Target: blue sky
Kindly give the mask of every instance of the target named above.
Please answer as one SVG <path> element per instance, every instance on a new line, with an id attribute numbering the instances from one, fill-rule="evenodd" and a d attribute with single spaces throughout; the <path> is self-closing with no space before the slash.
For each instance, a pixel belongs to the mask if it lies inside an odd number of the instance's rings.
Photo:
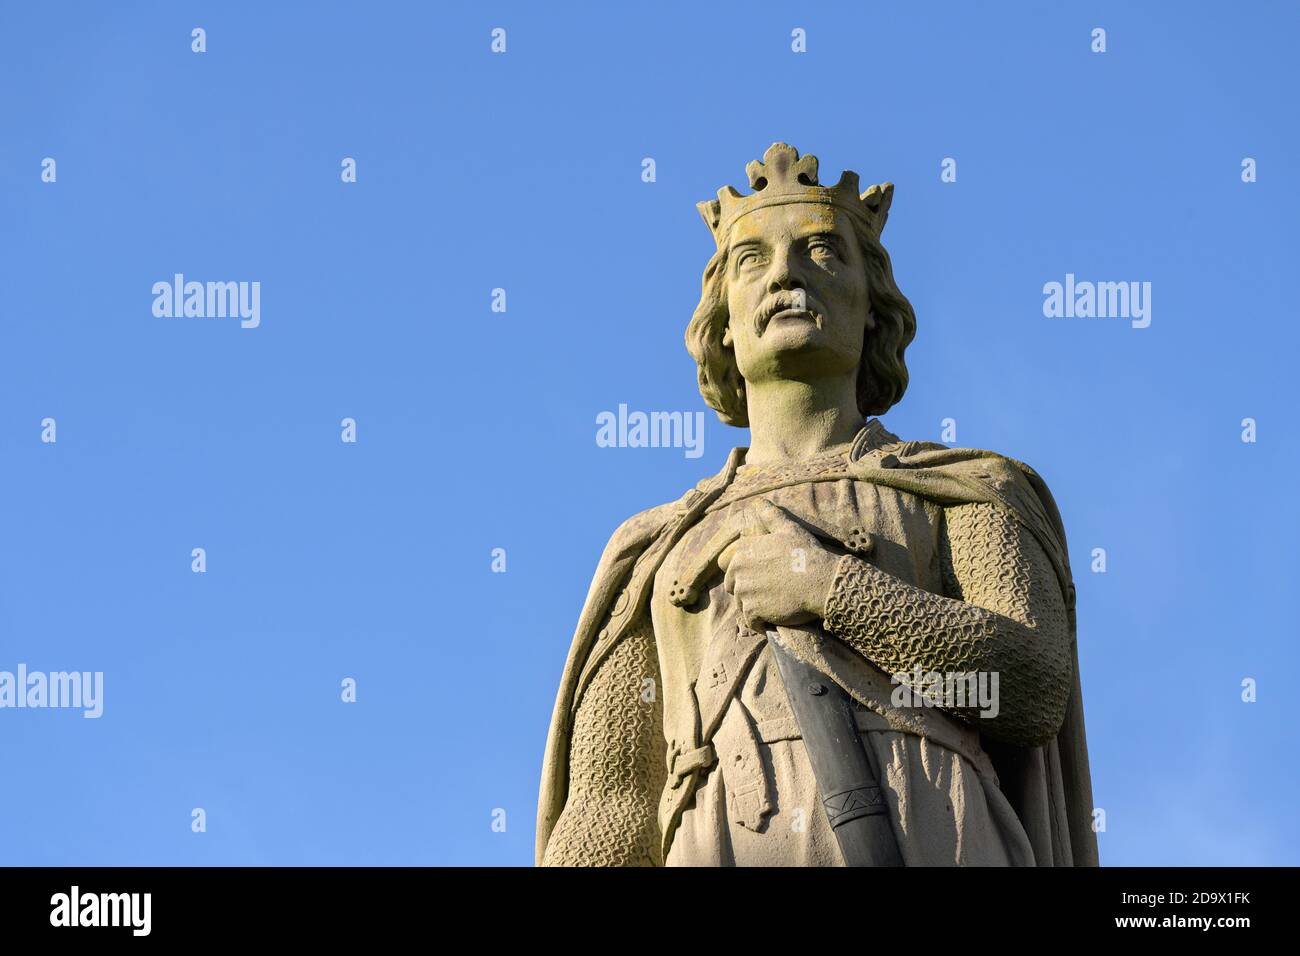
<path id="1" fill-rule="evenodd" d="M 825 181 L 846 167 L 897 187 L 885 242 L 919 319 L 908 395 L 884 422 L 905 438 L 938 440 L 943 418 L 957 419 L 957 444 L 997 449 L 1035 465 L 1053 488 L 1067 525 L 1079 594 L 1079 634 L 1096 803 L 1108 813 L 1101 860 L 1110 864 L 1300 864 L 1288 683 L 1296 672 L 1296 346 L 1297 8 L 1291 4 L 849 4 L 673 3 L 605 9 L 548 4 L 10 4 L 0 16 L 0 264 L 6 306 L 0 345 L 0 669 L 103 671 L 104 716 L 92 721 L 71 710 L 0 710 L 0 864 L 529 864 L 541 753 L 561 666 L 594 564 L 610 531 L 631 513 L 678 496 L 748 438 L 709 415 L 703 451 L 596 447 L 596 415 L 614 409 L 703 410 L 682 338 L 713 243 L 695 209 L 778 139 L 819 156 Z M 261 323 L 153 316 L 151 286 L 180 272 L 190 279 L 261 282 Z M 1152 323 L 1043 316 L 1043 283 L 1078 279 L 1151 282 Z M 357 680 L 358 702 L 340 702 L 342 678 Z M 342 158 L 356 159 L 358 182 L 340 182 Z M 491 549 L 506 549 L 507 573 L 491 573 Z M 1106 53 L 1089 51 L 1093 27 L 1107 30 Z M 339 440 L 343 417 L 357 421 L 357 443 Z M 192 28 L 207 30 L 207 53 L 191 52 Z M 506 29 L 507 53 L 489 51 L 494 27 Z M 1242 183 L 1242 158 L 1257 160 L 1258 182 Z M 194 547 L 207 549 L 207 573 L 191 573 Z M 1242 679 L 1258 681 L 1258 702 L 1241 702 Z M 491 289 L 507 290 L 507 312 L 491 312 Z M 190 832 L 194 807 L 207 811 L 207 833 Z M 791 52 L 792 29 L 807 30 L 807 53 Z M 1107 573 L 1088 570 L 1096 547 L 1107 550 Z M 40 441 L 44 418 L 57 420 L 57 443 Z M 41 182 L 43 158 L 57 160 L 57 182 Z M 940 182 L 945 157 L 957 160 L 957 182 Z M 1244 417 L 1257 420 L 1258 441 L 1240 440 Z"/>

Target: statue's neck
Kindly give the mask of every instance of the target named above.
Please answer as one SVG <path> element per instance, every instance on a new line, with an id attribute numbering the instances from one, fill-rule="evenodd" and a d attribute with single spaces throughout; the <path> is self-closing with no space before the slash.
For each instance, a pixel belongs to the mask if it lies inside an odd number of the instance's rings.
<path id="1" fill-rule="evenodd" d="M 764 465 L 807 458 L 853 440 L 863 426 L 864 420 L 857 406 L 856 383 L 852 377 L 808 382 L 785 380 L 746 384 L 747 407 L 752 442 L 744 460 L 746 464 Z"/>

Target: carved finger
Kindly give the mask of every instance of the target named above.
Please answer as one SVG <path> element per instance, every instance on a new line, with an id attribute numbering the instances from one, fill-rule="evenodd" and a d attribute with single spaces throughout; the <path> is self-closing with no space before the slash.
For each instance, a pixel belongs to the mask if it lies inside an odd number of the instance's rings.
<path id="1" fill-rule="evenodd" d="M 732 560 L 740 546 L 740 542 L 738 539 L 729 544 L 717 557 L 716 562 L 718 568 L 724 572 L 728 569 Z"/>

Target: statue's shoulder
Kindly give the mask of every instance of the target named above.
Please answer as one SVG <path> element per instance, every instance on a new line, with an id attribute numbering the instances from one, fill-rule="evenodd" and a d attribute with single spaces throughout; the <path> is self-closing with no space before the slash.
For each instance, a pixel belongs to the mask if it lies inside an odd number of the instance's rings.
<path id="1" fill-rule="evenodd" d="M 605 556 L 614 559 L 631 551 L 638 551 L 647 546 L 675 514 L 678 502 L 674 501 L 655 506 L 634 514 L 619 524 L 610 537 L 605 549 Z"/>
<path id="2" fill-rule="evenodd" d="M 1021 460 L 989 449 L 969 447 L 954 447 L 934 441 L 904 440 L 882 428 L 873 435 L 870 444 L 857 459 L 858 467 L 876 472 L 881 469 L 911 472 L 926 487 L 949 490 L 954 504 L 961 504 L 960 486 L 975 484 L 987 488 L 989 494 L 1021 512 L 1034 509 L 1035 502 L 1040 502 L 1047 513 L 1054 514 L 1056 509 L 1048 486 L 1036 470 Z"/>
<path id="3" fill-rule="evenodd" d="M 605 558 L 616 561 L 621 557 L 642 550 L 663 530 L 673 521 L 697 505 L 702 499 L 715 497 L 724 490 L 733 476 L 744 449 L 737 449 L 732 452 L 722 470 L 701 480 L 678 498 L 636 513 L 621 523 L 612 534 L 605 551 Z"/>
<path id="4" fill-rule="evenodd" d="M 1024 462 L 1005 454 L 990 449 L 970 447 L 955 447 L 932 441 L 904 440 L 891 435 L 874 447 L 874 457 L 886 467 L 900 467 L 914 469 L 932 469 L 968 476 L 999 486 L 1010 484 L 1043 484 L 1042 479 L 1034 469 Z"/>
<path id="5" fill-rule="evenodd" d="M 1058 507 L 1046 482 L 1036 470 L 1021 460 L 987 449 L 950 447 L 941 443 L 899 440 L 882 444 L 875 452 L 875 461 L 867 466 L 894 472 L 911 472 L 918 490 L 955 507 L 981 502 L 998 503 L 1017 514 L 1045 541 L 1055 541 L 1062 567 L 1066 567 L 1064 529 Z"/>

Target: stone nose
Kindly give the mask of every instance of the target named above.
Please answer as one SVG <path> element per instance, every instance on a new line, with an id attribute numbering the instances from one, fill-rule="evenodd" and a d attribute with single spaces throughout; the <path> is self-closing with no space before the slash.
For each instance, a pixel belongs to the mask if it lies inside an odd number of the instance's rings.
<path id="1" fill-rule="evenodd" d="M 779 247 L 772 251 L 771 264 L 769 268 L 768 287 L 769 294 L 775 295 L 782 292 L 805 289 L 804 281 L 792 259 L 789 248 Z"/>

